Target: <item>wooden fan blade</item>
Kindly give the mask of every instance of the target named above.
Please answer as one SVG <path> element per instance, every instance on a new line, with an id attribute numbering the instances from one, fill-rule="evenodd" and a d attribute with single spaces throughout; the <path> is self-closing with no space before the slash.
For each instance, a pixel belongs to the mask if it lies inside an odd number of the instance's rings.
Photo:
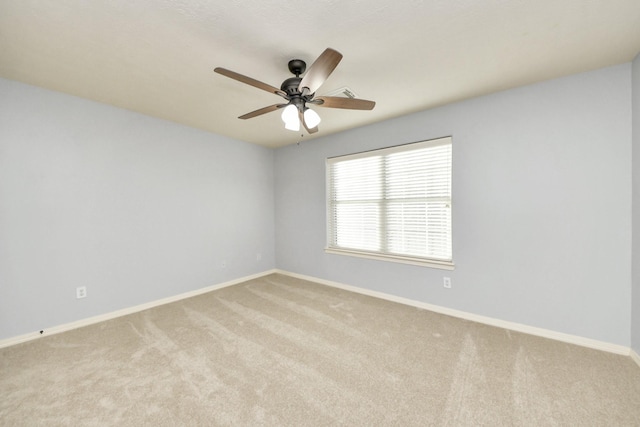
<path id="1" fill-rule="evenodd" d="M 288 104 L 277 104 L 273 105 L 256 110 L 238 117 L 240 119 L 247 119 L 255 117 L 264 114 L 277 110 L 277 109 L 285 107 Z"/>
<path id="2" fill-rule="evenodd" d="M 375 102 L 367 100 L 353 98 L 349 98 L 326 96 L 322 96 L 314 99 L 314 105 L 316 101 L 323 101 L 315 105 L 323 107 L 334 108 L 348 109 L 363 110 L 372 110 L 375 106 Z"/>
<path id="3" fill-rule="evenodd" d="M 238 81 L 252 86 L 283 97 L 283 98 L 287 99 L 287 94 L 283 91 L 277 88 L 267 84 L 254 79 L 224 68 L 218 67 L 214 69 L 214 73 L 215 72 Z"/>
<path id="4" fill-rule="evenodd" d="M 299 111 L 299 119 L 303 126 L 307 131 L 310 135 L 311 134 L 318 132 L 318 128 L 317 126 L 313 128 L 308 128 L 308 127 L 304 119 L 304 115 L 302 111 Z"/>
<path id="5" fill-rule="evenodd" d="M 314 62 L 308 69 L 305 75 L 299 85 L 299 90 L 302 92 L 304 88 L 308 88 L 309 94 L 313 94 L 324 82 L 333 71 L 341 60 L 343 56 L 338 52 L 328 47 Z"/>

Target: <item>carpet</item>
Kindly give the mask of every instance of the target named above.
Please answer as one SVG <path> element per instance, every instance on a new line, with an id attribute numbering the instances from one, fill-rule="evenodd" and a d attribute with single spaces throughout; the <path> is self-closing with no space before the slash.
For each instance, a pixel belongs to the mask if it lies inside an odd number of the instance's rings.
<path id="1" fill-rule="evenodd" d="M 463 320 L 282 275 L 274 274 L 152 309 L 0 350 L 0 425 L 5 426 L 337 426 L 640 426 L 640 370 L 630 358 Z"/>

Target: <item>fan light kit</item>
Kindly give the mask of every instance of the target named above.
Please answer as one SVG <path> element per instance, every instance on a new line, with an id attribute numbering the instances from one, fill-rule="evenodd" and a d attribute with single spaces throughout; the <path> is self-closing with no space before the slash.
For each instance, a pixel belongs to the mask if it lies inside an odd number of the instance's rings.
<path id="1" fill-rule="evenodd" d="M 362 110 L 372 110 L 376 102 L 349 97 L 323 96 L 315 97 L 315 93 L 333 71 L 341 60 L 343 55 L 328 47 L 309 68 L 304 77 L 299 77 L 306 72 L 306 62 L 296 59 L 289 61 L 288 68 L 295 76 L 285 80 L 279 89 L 270 85 L 232 71 L 219 67 L 214 69 L 215 72 L 238 81 L 275 94 L 285 99 L 289 103 L 276 104 L 256 110 L 238 117 L 240 119 L 248 119 L 280 109 L 283 109 L 281 117 L 287 130 L 299 131 L 301 123 L 310 134 L 317 132 L 321 118 L 316 112 L 307 106 L 308 103 L 319 107 Z"/>

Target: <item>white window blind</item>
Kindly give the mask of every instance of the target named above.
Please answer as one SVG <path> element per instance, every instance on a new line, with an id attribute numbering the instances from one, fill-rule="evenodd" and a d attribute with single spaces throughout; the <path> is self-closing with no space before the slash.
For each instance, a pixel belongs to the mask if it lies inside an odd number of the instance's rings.
<path id="1" fill-rule="evenodd" d="M 451 137 L 328 159 L 327 168 L 328 249 L 378 255 L 399 259 L 452 263 L 451 226 Z"/>

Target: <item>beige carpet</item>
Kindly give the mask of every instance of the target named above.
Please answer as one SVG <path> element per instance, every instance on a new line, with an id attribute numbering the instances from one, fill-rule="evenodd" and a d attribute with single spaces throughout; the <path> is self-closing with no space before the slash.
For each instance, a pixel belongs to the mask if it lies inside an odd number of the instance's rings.
<path id="1" fill-rule="evenodd" d="M 0 424 L 4 426 L 106 425 L 123 426 L 225 425 L 242 426 L 385 426 L 478 426 L 640 426 L 640 368 L 629 358 L 574 346 L 469 322 L 280 275 L 272 275 L 190 299 L 80 329 L 0 350 Z"/>

